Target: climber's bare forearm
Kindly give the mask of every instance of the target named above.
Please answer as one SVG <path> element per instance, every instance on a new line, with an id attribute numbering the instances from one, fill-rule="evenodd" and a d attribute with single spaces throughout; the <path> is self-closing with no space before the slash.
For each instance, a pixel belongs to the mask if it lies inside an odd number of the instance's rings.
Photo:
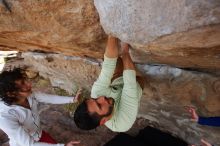
<path id="1" fill-rule="evenodd" d="M 133 62 L 129 53 L 129 44 L 125 43 L 122 43 L 122 58 L 124 69 L 125 70 L 135 70 L 135 66 Z"/>
<path id="2" fill-rule="evenodd" d="M 131 58 L 129 53 L 124 53 L 122 54 L 122 58 L 124 69 L 125 70 L 135 70 L 135 66 Z"/>
<path id="3" fill-rule="evenodd" d="M 107 46 L 105 51 L 105 55 L 109 58 L 117 58 L 118 56 L 118 39 L 112 36 L 110 36 L 108 37 Z"/>

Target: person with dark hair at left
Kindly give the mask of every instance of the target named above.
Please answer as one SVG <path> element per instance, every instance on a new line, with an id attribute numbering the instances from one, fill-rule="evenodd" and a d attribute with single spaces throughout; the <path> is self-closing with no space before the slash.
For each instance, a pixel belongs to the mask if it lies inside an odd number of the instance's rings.
<path id="1" fill-rule="evenodd" d="M 47 94 L 38 92 L 32 92 L 32 85 L 30 81 L 26 77 L 22 69 L 18 68 L 10 71 L 5 71 L 0 74 L 0 128 L 7 134 L 9 138 L 9 142 L 10 146 L 73 146 L 79 144 L 79 141 L 71 141 L 65 144 L 58 144 L 49 134 L 42 130 L 40 123 L 40 119 L 38 111 L 38 102 L 41 102 L 55 104 L 63 104 L 68 103 L 77 102 L 81 91 L 78 91 L 75 97 L 71 97 L 52 95 Z"/>
<path id="2" fill-rule="evenodd" d="M 139 103 L 140 99 L 142 95 L 142 90 L 144 86 L 144 79 L 142 75 L 138 72 L 130 56 L 129 51 L 129 46 L 126 42 L 122 44 L 122 53 L 121 57 L 119 56 L 118 39 L 109 35 L 107 45 L 104 56 L 104 60 L 101 72 L 97 80 L 93 85 L 91 93 L 91 97 L 82 102 L 77 108 L 74 114 L 74 120 L 77 126 L 82 129 L 86 130 L 90 130 L 102 125 L 106 126 L 113 131 L 119 132 L 123 132 L 129 130 L 132 126 L 136 119 L 138 111 Z"/>

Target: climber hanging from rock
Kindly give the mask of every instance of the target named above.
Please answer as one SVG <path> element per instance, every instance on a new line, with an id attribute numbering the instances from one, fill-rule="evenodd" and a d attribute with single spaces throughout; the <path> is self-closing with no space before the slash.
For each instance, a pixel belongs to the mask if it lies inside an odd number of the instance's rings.
<path id="1" fill-rule="evenodd" d="M 141 98 L 144 85 L 144 78 L 139 72 L 136 68 L 130 56 L 129 51 L 129 45 L 126 43 L 122 43 L 122 55 L 119 57 L 118 39 L 109 35 L 107 45 L 104 56 L 104 61 L 102 67 L 101 73 L 96 81 L 93 85 L 91 93 L 91 97 L 83 101 L 78 107 L 75 112 L 74 116 L 74 120 L 77 126 L 82 129 L 86 130 L 90 130 L 102 125 L 106 126 L 113 131 L 119 132 L 123 132 L 129 130 L 135 122 L 138 111 L 140 98 Z"/>

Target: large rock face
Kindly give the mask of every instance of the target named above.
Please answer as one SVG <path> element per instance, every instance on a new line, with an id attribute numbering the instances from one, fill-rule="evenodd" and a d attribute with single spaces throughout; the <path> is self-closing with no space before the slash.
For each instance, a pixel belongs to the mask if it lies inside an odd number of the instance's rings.
<path id="1" fill-rule="evenodd" d="M 0 48 L 4 50 L 5 49 L 9 49 L 27 51 L 38 51 L 60 53 L 66 54 L 74 56 L 89 56 L 100 57 L 102 51 L 104 46 L 103 45 L 105 36 L 101 27 L 99 23 L 99 19 L 94 6 L 93 1 L 89 0 L 65 1 L 56 0 L 50 1 L 51 0 L 43 1 L 45 0 L 35 1 L 30 0 L 20 1 L 10 1 L 6 0 L 8 7 L 1 0 L 0 7 Z"/>
<path id="2" fill-rule="evenodd" d="M 179 32 L 188 31 L 188 30 L 212 24 L 216 24 L 220 23 L 220 9 L 220 2 L 217 0 L 159 0 L 140 0 L 136 1 L 128 0 L 123 0 L 119 1 L 115 0 L 107 1 L 109 0 L 94 0 L 101 19 L 101 23 L 107 33 L 113 34 L 120 37 L 123 41 L 131 42 L 135 44 L 142 45 L 146 44 L 162 36 Z"/>
<path id="3" fill-rule="evenodd" d="M 173 64 L 184 67 L 220 69 L 220 62 L 219 58 L 220 50 L 220 1 L 216 0 L 140 0 L 136 1 L 130 0 L 123 0 L 119 1 L 115 0 L 107 1 L 109 0 L 95 0 L 95 5 L 99 13 L 102 26 L 107 33 L 114 35 L 125 41 L 130 43 L 135 47 L 139 49 L 134 57 L 139 62 L 143 62 Z"/>
<path id="4" fill-rule="evenodd" d="M 0 50 L 6 50 L 37 51 L 60 53 L 70 56 L 84 56 L 90 58 L 102 58 L 103 51 L 105 46 L 106 36 L 99 22 L 99 16 L 103 27 L 107 33 L 112 34 L 129 43 L 134 47 L 133 56 L 136 62 L 144 63 L 163 64 L 169 64 L 175 66 L 187 68 L 197 68 L 215 71 L 220 69 L 220 61 L 219 57 L 220 51 L 220 4 L 219 0 L 140 0 L 136 1 L 128 0 L 123 0 L 119 1 L 115 0 L 94 0 L 96 1 L 88 0 L 66 1 L 55 0 L 51 1 L 46 1 L 42 0 L 36 1 L 29 0 L 21 1 L 4 0 L 0 2 Z M 95 6 L 99 12 L 96 12 Z"/>

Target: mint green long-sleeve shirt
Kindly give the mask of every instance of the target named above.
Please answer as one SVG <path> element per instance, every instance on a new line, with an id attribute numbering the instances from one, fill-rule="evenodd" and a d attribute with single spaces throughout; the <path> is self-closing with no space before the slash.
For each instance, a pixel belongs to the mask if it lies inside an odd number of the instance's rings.
<path id="1" fill-rule="evenodd" d="M 97 98 L 101 96 L 111 97 L 115 100 L 114 105 L 113 115 L 111 119 L 105 123 L 106 126 L 113 131 L 118 132 L 124 132 L 130 129 L 134 123 L 136 119 L 138 111 L 139 103 L 140 99 L 142 95 L 142 90 L 139 84 L 136 80 L 136 74 L 135 70 L 124 70 L 123 72 L 123 76 L 116 79 L 112 82 L 111 81 L 112 78 L 116 67 L 117 58 L 109 58 L 105 56 L 104 57 L 104 61 L 103 63 L 101 72 L 97 80 L 93 85 L 91 93 L 91 97 L 93 98 Z"/>

